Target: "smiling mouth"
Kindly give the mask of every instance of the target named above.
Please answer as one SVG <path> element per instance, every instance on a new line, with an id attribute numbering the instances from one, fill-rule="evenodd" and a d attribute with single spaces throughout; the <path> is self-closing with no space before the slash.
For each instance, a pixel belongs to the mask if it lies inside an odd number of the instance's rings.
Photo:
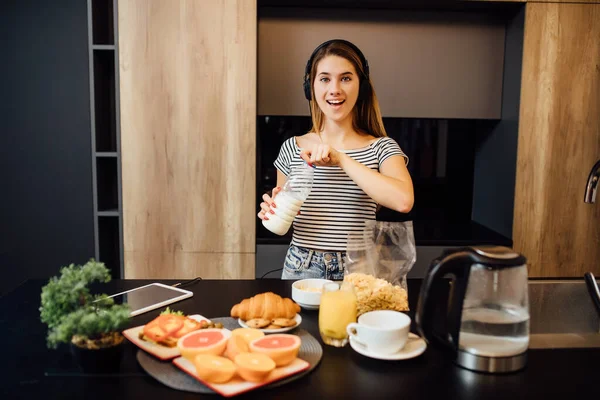
<path id="1" fill-rule="evenodd" d="M 328 104 L 333 106 L 337 106 L 342 104 L 346 101 L 344 100 L 337 100 L 333 101 L 327 101 Z"/>

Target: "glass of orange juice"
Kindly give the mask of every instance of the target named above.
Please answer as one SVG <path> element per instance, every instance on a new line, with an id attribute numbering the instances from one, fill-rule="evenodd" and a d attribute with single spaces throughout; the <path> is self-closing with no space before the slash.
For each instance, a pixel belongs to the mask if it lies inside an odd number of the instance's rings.
<path id="1" fill-rule="evenodd" d="M 323 286 L 319 311 L 319 329 L 322 340 L 326 344 L 337 347 L 342 347 L 346 345 L 348 341 L 348 335 L 346 329 L 347 325 L 357 320 L 357 300 L 353 285 L 346 283 L 335 283 L 328 283 Z"/>

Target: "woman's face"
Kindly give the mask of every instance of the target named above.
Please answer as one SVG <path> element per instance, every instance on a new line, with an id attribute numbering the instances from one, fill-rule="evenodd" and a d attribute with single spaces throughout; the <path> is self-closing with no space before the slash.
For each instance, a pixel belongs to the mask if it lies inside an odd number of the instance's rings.
<path id="1" fill-rule="evenodd" d="M 313 83 L 314 89 L 315 99 L 319 107 L 328 119 L 339 122 L 351 117 L 351 113 L 357 100 L 359 91 L 359 78 L 352 63 L 346 59 L 338 56 L 330 55 L 322 59 L 318 64 L 315 79 Z"/>

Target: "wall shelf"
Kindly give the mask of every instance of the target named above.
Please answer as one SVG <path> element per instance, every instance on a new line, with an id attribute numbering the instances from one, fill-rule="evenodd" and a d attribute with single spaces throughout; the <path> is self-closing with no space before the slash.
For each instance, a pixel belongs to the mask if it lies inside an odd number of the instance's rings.
<path id="1" fill-rule="evenodd" d="M 110 269 L 112 278 L 123 278 L 122 213 L 121 179 L 118 96 L 118 47 L 115 40 L 117 36 L 116 11 L 116 0 L 88 0 L 88 29 L 90 88 L 90 100 L 92 147 L 92 159 L 94 206 L 95 258 L 104 263 Z"/>
<path id="2" fill-rule="evenodd" d="M 103 262 L 110 269 L 112 278 L 116 278 L 117 279 L 121 277 L 120 266 L 121 265 L 120 258 L 121 247 L 120 244 L 120 219 L 118 218 L 101 216 L 98 218 L 99 232 L 99 255 L 98 259 Z"/>
<path id="3" fill-rule="evenodd" d="M 96 137 L 96 151 L 105 152 L 117 152 L 116 127 L 116 109 L 115 98 L 116 94 L 115 79 L 115 51 L 99 51 L 93 50 L 93 57 L 94 100 L 94 110 Z"/>
<path id="4" fill-rule="evenodd" d="M 92 23 L 92 34 L 93 44 L 110 45 L 114 45 L 116 36 L 115 34 L 114 11 L 117 7 L 114 7 L 113 0 L 88 0 L 88 14 L 89 22 Z"/>
<path id="5" fill-rule="evenodd" d="M 118 159 L 114 158 L 99 158 L 96 162 L 97 180 L 96 178 L 97 190 L 97 211 L 103 211 L 119 209 L 118 183 L 116 178 L 117 176 L 117 165 Z"/>
<path id="6" fill-rule="evenodd" d="M 118 154 L 115 150 L 115 152 L 96 152 L 96 157 L 117 158 L 115 157 L 118 157 Z"/>
<path id="7" fill-rule="evenodd" d="M 108 51 L 115 50 L 115 46 L 113 45 L 93 45 L 92 48 L 94 50 L 106 50 Z"/>
<path id="8" fill-rule="evenodd" d="M 115 209 L 111 209 L 113 210 L 109 210 L 99 211 L 97 213 L 98 217 L 120 217 L 120 213 L 119 210 Z"/>

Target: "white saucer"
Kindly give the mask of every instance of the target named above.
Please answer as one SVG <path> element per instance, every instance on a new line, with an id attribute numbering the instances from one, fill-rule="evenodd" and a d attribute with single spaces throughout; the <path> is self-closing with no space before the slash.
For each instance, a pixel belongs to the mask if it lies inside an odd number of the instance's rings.
<path id="1" fill-rule="evenodd" d="M 258 329 L 261 331 L 265 333 L 282 333 L 290 331 L 294 329 L 299 326 L 302 321 L 300 314 L 296 314 L 295 318 L 296 324 L 294 326 L 277 329 Z M 238 324 L 243 327 L 245 328 L 249 328 L 244 321 L 242 321 L 239 317 L 238 319 Z"/>
<path id="2" fill-rule="evenodd" d="M 417 335 L 410 333 L 405 347 L 397 353 L 387 355 L 371 352 L 366 347 L 358 343 L 351 335 L 349 341 L 352 348 L 358 353 L 371 358 L 383 360 L 403 360 L 416 357 L 422 354 L 428 346 L 425 341 Z"/>
<path id="3" fill-rule="evenodd" d="M 319 305 L 310 305 L 298 302 L 296 302 L 298 305 L 307 310 L 317 310 L 319 309 Z"/>

